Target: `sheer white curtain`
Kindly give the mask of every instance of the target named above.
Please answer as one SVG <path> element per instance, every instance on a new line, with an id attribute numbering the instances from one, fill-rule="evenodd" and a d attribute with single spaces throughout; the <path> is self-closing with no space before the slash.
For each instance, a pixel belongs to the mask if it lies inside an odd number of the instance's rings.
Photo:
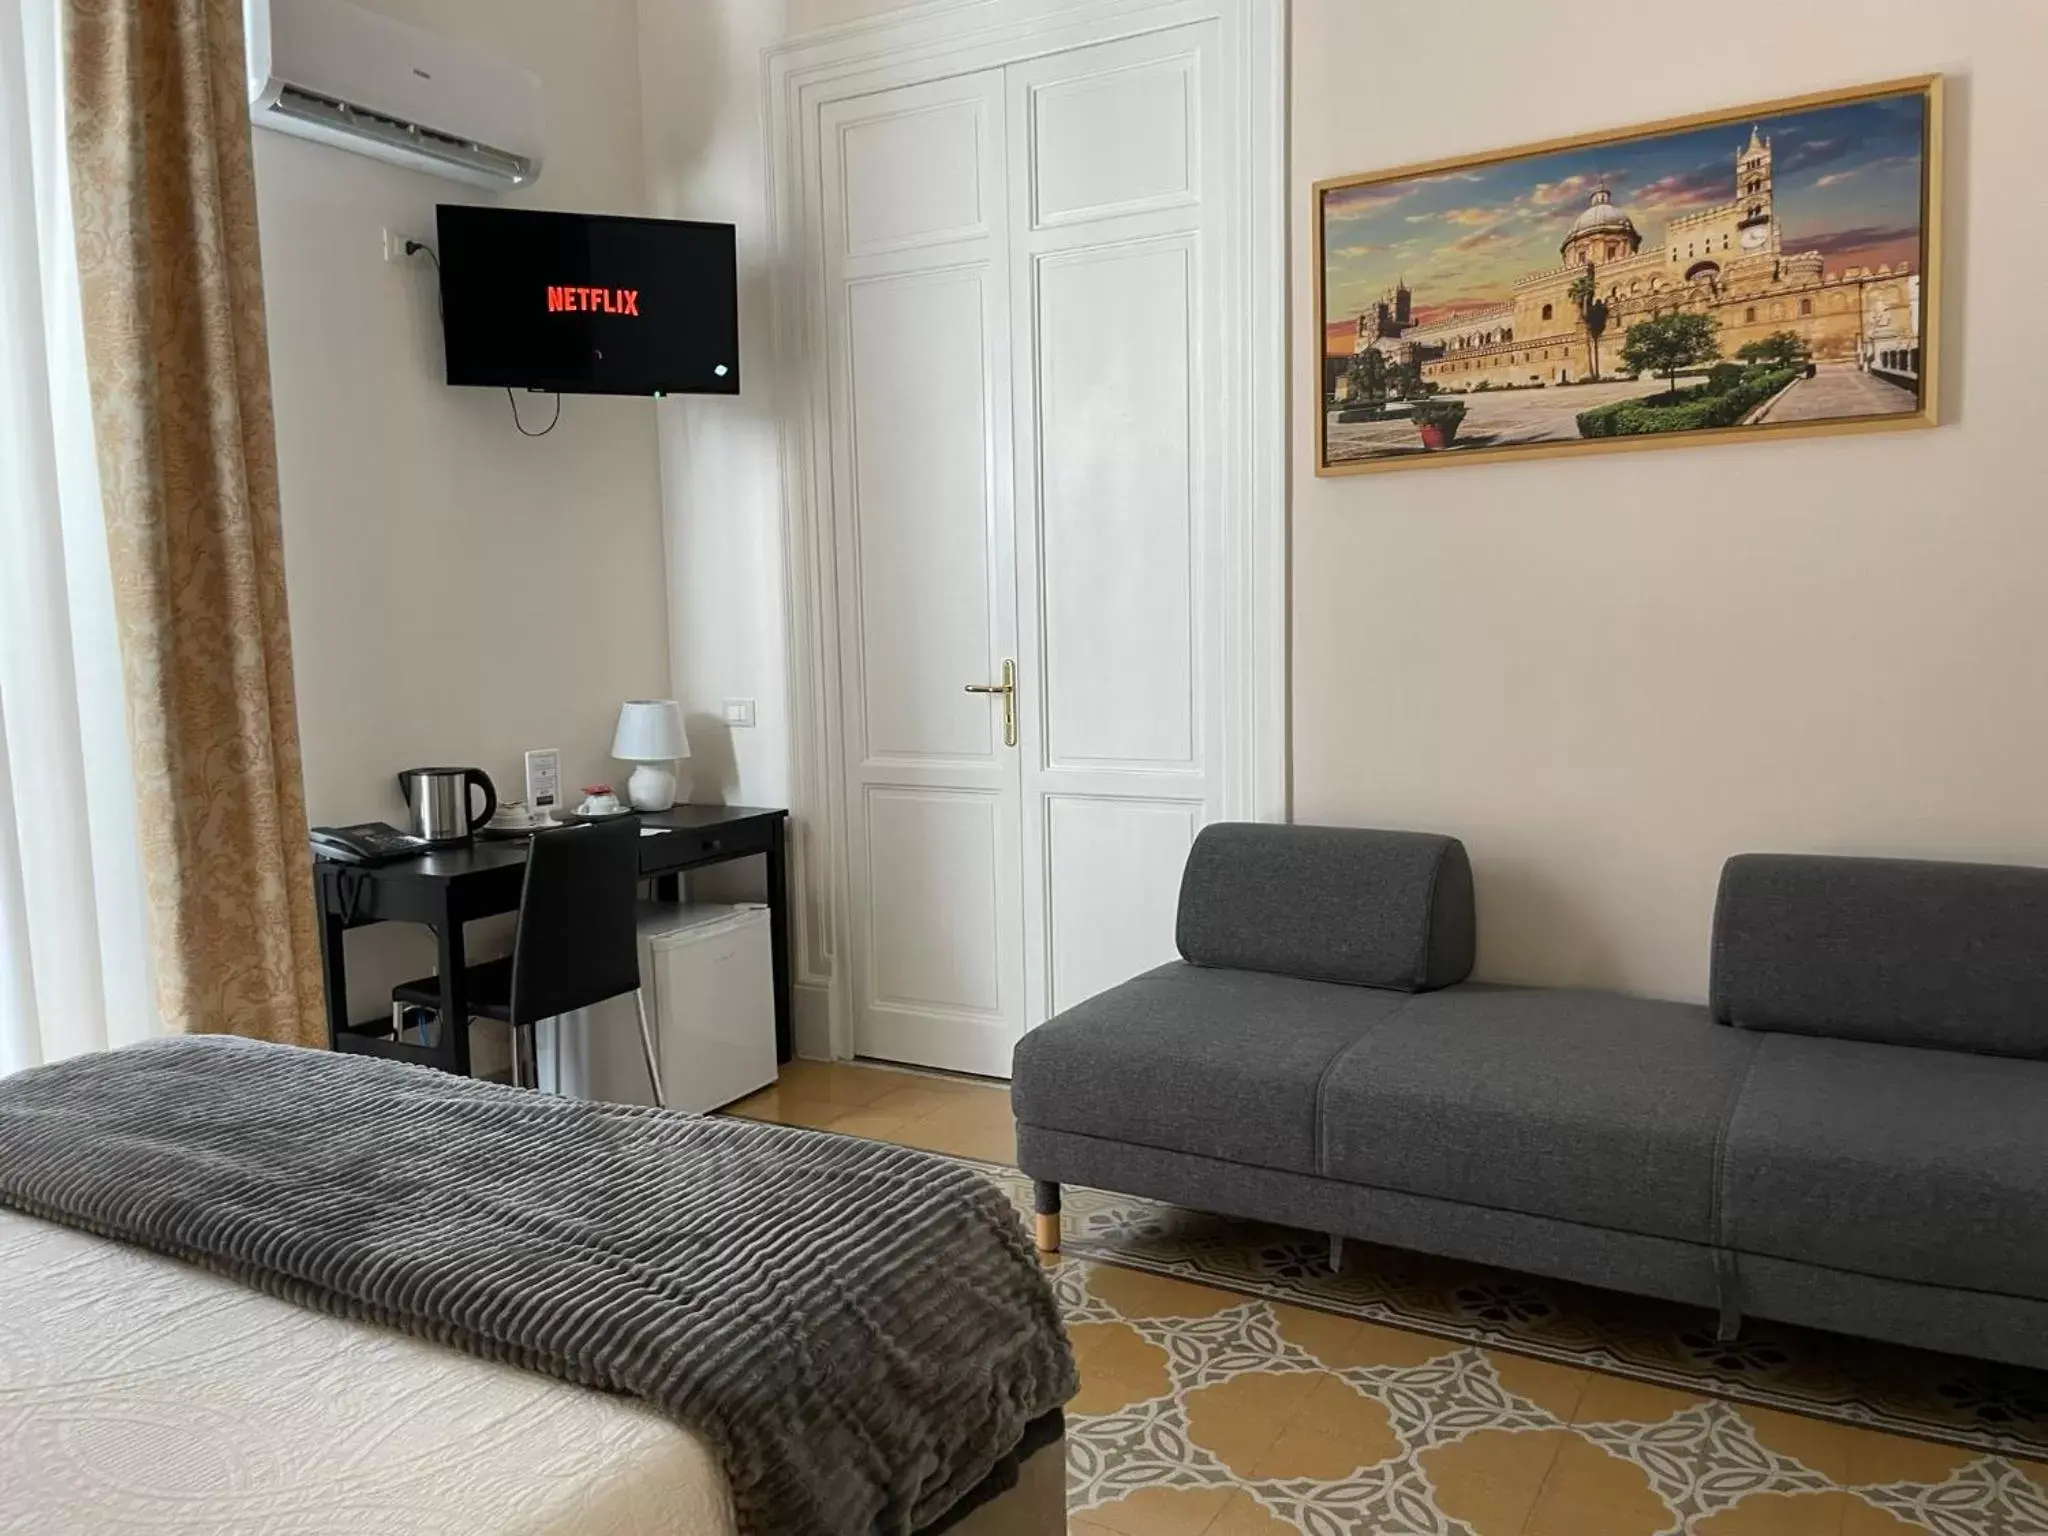
<path id="1" fill-rule="evenodd" d="M 0 0 L 0 1074 L 89 1050 L 130 1043 L 159 1032 L 142 889 L 120 661 L 87 391 L 64 139 L 58 0 Z"/>

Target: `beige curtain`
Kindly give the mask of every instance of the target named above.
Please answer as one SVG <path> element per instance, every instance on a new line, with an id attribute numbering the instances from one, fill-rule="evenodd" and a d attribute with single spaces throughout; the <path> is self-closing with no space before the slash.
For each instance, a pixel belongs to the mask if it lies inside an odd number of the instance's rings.
<path id="1" fill-rule="evenodd" d="M 322 1039 L 318 961 L 287 619 L 240 0 L 64 0 L 68 136 L 90 386 L 127 687 L 145 877 L 162 1014 L 167 1027 L 310 1044 Z"/>

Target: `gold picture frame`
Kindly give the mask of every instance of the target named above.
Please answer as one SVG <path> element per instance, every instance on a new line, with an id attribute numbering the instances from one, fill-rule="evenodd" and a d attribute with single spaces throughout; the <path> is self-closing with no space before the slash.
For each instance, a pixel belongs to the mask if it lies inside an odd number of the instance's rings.
<path id="1" fill-rule="evenodd" d="M 1940 369 L 1942 75 L 1931 73 L 1315 182 L 1311 210 L 1316 358 L 1316 473 L 1321 476 L 1765 438 L 1909 429 L 1937 425 Z"/>

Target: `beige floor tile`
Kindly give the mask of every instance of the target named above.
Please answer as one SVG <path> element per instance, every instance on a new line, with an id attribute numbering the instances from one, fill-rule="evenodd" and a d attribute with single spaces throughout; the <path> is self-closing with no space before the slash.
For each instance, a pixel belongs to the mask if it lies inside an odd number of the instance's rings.
<path id="1" fill-rule="evenodd" d="M 1573 1423 L 1661 1423 L 1678 1413 L 1706 1401 L 1698 1395 L 1628 1380 L 1598 1372 L 1589 1372 L 1578 1407 L 1572 1418 Z"/>
<path id="2" fill-rule="evenodd" d="M 1926 1528 L 1915 1522 L 1909 1523 L 1852 1495 L 1844 1494 L 1841 1536 L 1924 1536 Z"/>
<path id="3" fill-rule="evenodd" d="M 1566 1434 L 1524 1529 L 1524 1536 L 1660 1536 L 1675 1525 L 1675 1512 L 1656 1495 L 1644 1470 L 1603 1450 L 1575 1434 Z"/>
<path id="4" fill-rule="evenodd" d="M 889 1112 L 878 1108 L 867 1107 L 841 1110 L 826 1117 L 822 1128 L 849 1135 L 875 1140 L 901 1144 L 905 1134 L 914 1123 L 914 1117 Z"/>
<path id="5" fill-rule="evenodd" d="M 908 1074 L 847 1063 L 797 1059 L 783 1064 L 779 1070 L 777 1086 L 784 1097 L 833 1103 L 846 1107 L 866 1106 L 884 1094 L 904 1086 Z"/>
<path id="6" fill-rule="evenodd" d="M 822 1129 L 850 1107 L 826 1100 L 802 1098 L 778 1087 L 765 1090 L 727 1109 L 726 1113 L 763 1122 Z"/>
<path id="7" fill-rule="evenodd" d="M 1231 1488 L 1205 1488 L 1141 1489 L 1118 1501 L 1086 1510 L 1082 1517 L 1122 1536 L 1198 1536 L 1209 1528 L 1230 1498 Z"/>
<path id="8" fill-rule="evenodd" d="M 1842 1536 L 1850 1504 L 1863 1504 L 1852 1495 L 1829 1492 L 1792 1494 L 1766 1493 L 1748 1495 L 1727 1509 L 1699 1521 L 1693 1527 L 1694 1536 Z M 1893 1532 L 1909 1530 L 1893 1521 Z"/>
<path id="9" fill-rule="evenodd" d="M 770 1087 L 724 1107 L 721 1113 L 737 1117 L 773 1123 L 784 1123 L 786 1108 L 792 1101 L 785 1099 L 777 1089 Z"/>
<path id="10" fill-rule="evenodd" d="M 1309 1399 L 1326 1372 L 1249 1372 L 1190 1390 L 1185 1396 L 1189 1437 L 1219 1459 L 1240 1479 L 1254 1475 L 1262 1460 Z"/>
<path id="11" fill-rule="evenodd" d="M 741 1117 L 754 1118 L 753 1111 L 763 1106 L 772 1106 L 776 1099 L 775 1089 L 771 1087 L 759 1091 L 720 1107 L 717 1112 Z"/>
<path id="12" fill-rule="evenodd" d="M 1582 1369 L 1503 1352 L 1487 1351 L 1487 1356 L 1504 1388 L 1564 1423 L 1571 1423 L 1579 1410 L 1592 1373 Z"/>
<path id="13" fill-rule="evenodd" d="M 1463 1347 L 1452 1342 L 1279 1302 L 1271 1306 L 1280 1335 L 1334 1370 L 1376 1366 L 1415 1367 Z"/>
<path id="14" fill-rule="evenodd" d="M 1897 1483 L 1933 1484 L 1942 1482 L 1983 1458 L 1983 1452 L 1858 1429 L 1846 1430 L 1850 1463 L 1844 1482 L 1854 1485 Z"/>
<path id="15" fill-rule="evenodd" d="M 1122 1323 L 1078 1323 L 1067 1326 L 1081 1378 L 1081 1393 L 1067 1404 L 1068 1412 L 1086 1414 L 1108 1413 L 1164 1395 L 1171 1389 L 1167 1352 Z"/>
<path id="16" fill-rule="evenodd" d="M 900 1086 L 892 1087 L 873 1101 L 869 1107 L 913 1117 L 920 1117 L 939 1109 L 965 1105 L 978 1107 L 989 1113 L 998 1113 L 1006 1119 L 1009 1115 L 1007 1097 L 982 1088 L 965 1086 L 941 1079 L 922 1079 L 905 1075 Z"/>
<path id="17" fill-rule="evenodd" d="M 1242 1489 L 1232 1491 L 1215 1520 L 1207 1529 L 1203 1536 L 1292 1536 L 1299 1530 L 1296 1526 L 1273 1515 L 1249 1493 Z"/>
<path id="18" fill-rule="evenodd" d="M 1578 1438 L 1563 1430 L 1526 1431 L 1482 1430 L 1420 1453 L 1418 1459 L 1436 1491 L 1436 1504 L 1444 1514 L 1469 1526 L 1475 1536 L 1520 1536 L 1537 1501 L 1539 1493 L 1566 1440 Z"/>
<path id="19" fill-rule="evenodd" d="M 1163 1276 L 1106 1265 L 1091 1265 L 1085 1279 L 1090 1292 L 1126 1318 L 1209 1317 L 1248 1303 L 1245 1297 L 1228 1291 Z"/>
<path id="20" fill-rule="evenodd" d="M 1331 1481 L 1347 1478 L 1360 1468 L 1376 1466 L 1401 1454 L 1403 1445 L 1392 1429 L 1390 1414 L 1385 1404 L 1360 1392 L 1338 1375 L 1322 1374 L 1308 1397 L 1257 1464 L 1257 1476 L 1268 1478 L 1310 1478 Z"/>
<path id="21" fill-rule="evenodd" d="M 1014 1134 L 1009 1124 L 993 1124 L 986 1115 L 958 1115 L 942 1110 L 908 1121 L 899 1139 L 903 1144 L 954 1156 L 1014 1166 L 1016 1160 Z"/>

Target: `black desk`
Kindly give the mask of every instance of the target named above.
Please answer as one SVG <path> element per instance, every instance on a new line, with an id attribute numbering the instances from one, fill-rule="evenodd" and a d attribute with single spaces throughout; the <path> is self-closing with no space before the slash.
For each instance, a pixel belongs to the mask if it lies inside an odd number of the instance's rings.
<path id="1" fill-rule="evenodd" d="M 325 1001 L 331 1049 L 423 1063 L 467 1077 L 470 1063 L 463 924 L 471 920 L 518 910 L 529 839 L 482 840 L 386 864 L 366 867 L 321 861 L 315 863 Z M 656 882 L 659 894 L 673 899 L 681 873 L 757 855 L 766 861 L 777 1057 L 786 1062 L 792 1053 L 785 829 L 788 812 L 780 809 L 679 805 L 666 812 L 636 813 L 643 827 L 662 829 L 662 835 L 641 838 L 641 873 Z M 389 1033 L 389 1010 L 373 1025 L 353 1028 L 349 1022 L 343 935 L 347 928 L 388 921 L 422 923 L 436 931 L 441 992 L 439 1044 L 430 1047 L 399 1042 Z"/>

